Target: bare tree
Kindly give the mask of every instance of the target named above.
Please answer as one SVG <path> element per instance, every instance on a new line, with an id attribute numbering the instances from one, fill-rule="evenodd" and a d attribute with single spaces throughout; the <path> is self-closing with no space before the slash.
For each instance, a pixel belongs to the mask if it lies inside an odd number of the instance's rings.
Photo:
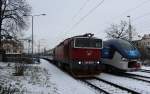
<path id="1" fill-rule="evenodd" d="M 105 32 L 106 32 L 107 36 L 107 38 L 111 38 L 110 39 L 114 38 L 118 38 L 126 40 L 129 40 L 129 31 L 128 26 L 129 26 L 126 21 L 120 21 L 122 22 L 118 25 L 119 24 L 113 24 L 108 28 L 107 28 Z M 136 30 L 131 26 L 131 28 L 132 32 Z"/>
<path id="2" fill-rule="evenodd" d="M 18 34 L 20 34 L 17 32 L 20 32 L 25 29 L 26 29 L 27 25 L 28 18 L 27 17 L 23 17 L 23 15 L 29 15 L 30 13 L 31 8 L 27 2 L 25 1 L 27 0 L 0 0 L 0 48 L 1 46 L 1 41 L 2 37 L 9 38 L 14 38 L 16 39 Z"/>

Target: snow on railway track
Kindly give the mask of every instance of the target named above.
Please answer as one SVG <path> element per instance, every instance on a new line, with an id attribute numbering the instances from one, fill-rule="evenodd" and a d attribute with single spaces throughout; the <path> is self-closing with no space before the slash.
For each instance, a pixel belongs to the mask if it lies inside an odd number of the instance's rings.
<path id="1" fill-rule="evenodd" d="M 150 73 L 138 71 L 134 72 L 127 72 L 126 75 L 133 76 L 131 77 L 142 79 L 148 82 L 149 84 L 150 82 Z"/>
<path id="2" fill-rule="evenodd" d="M 81 80 L 85 82 L 92 87 L 94 87 L 96 89 L 100 90 L 100 92 L 104 92 L 106 94 L 141 94 L 133 90 L 131 90 L 127 88 L 121 86 L 107 81 L 96 77 L 91 77 L 93 78 L 83 80 Z"/>
<path id="3" fill-rule="evenodd" d="M 142 81 L 134 79 L 129 78 L 124 76 L 119 76 L 111 74 L 103 73 L 97 77 L 100 78 L 109 82 L 116 84 L 120 86 L 122 86 L 129 89 L 139 92 L 141 94 L 150 94 L 150 89 L 149 91 L 150 85 L 150 83 L 149 83 Z"/>
<path id="4" fill-rule="evenodd" d="M 150 70 L 142 69 L 140 69 L 139 72 L 150 73 Z"/>
<path id="5" fill-rule="evenodd" d="M 147 73 L 145 76 L 145 73 L 142 74 L 144 75 L 137 76 L 137 75 L 135 72 L 136 75 L 132 75 L 134 74 L 134 72 L 132 72 L 133 74 L 129 76 L 127 75 L 122 76 L 124 75 L 122 75 L 118 76 L 120 75 L 116 75 L 110 74 L 102 73 L 97 77 L 107 81 L 117 85 L 137 92 L 136 94 L 150 94 L 150 89 L 149 91 L 150 85 L 150 77 L 149 79 L 150 75 L 149 77 Z M 98 94 L 100 93 L 101 94 L 126 94 L 131 93 L 129 94 L 134 94 L 136 93 L 126 92 L 129 90 L 123 90 L 115 86 L 105 83 L 106 82 L 96 80 L 91 82 L 90 78 L 89 80 L 85 80 L 86 84 L 91 87 L 95 89 L 91 89 L 94 90 L 95 90 L 99 92 Z M 110 88 L 108 88 L 102 89 L 104 88 L 100 87 L 99 86 L 99 85 L 103 85 L 105 88 L 105 86 L 108 87 Z M 148 77 L 143 77 L 146 76 L 147 76 Z"/>
<path id="6" fill-rule="evenodd" d="M 150 76 L 145 74 L 144 72 L 141 76 L 141 73 L 139 72 L 109 72 L 109 73 L 114 75 L 121 76 L 134 79 L 142 81 L 149 83 L 150 83 Z"/>
<path id="7" fill-rule="evenodd" d="M 140 69 L 141 70 L 131 72 L 127 72 L 127 73 L 139 75 L 146 76 L 150 78 L 150 70 Z"/>
<path id="8" fill-rule="evenodd" d="M 138 74 L 134 73 L 130 73 L 132 72 L 128 73 L 130 72 L 126 73 L 118 73 L 114 75 L 117 75 L 122 76 L 134 79 L 143 81 L 149 83 L 150 83 L 150 77 L 148 76 Z"/>
<path id="9" fill-rule="evenodd" d="M 150 70 L 150 66 L 142 66 L 141 69 L 148 70 Z"/>

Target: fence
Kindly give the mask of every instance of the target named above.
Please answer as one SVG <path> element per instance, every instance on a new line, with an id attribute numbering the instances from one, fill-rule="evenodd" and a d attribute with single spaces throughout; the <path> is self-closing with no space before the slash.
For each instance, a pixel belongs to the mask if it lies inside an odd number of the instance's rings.
<path id="1" fill-rule="evenodd" d="M 6 54 L 4 58 L 4 62 L 16 62 L 20 63 L 24 62 L 28 64 L 31 64 L 32 62 L 32 61 L 31 57 L 27 56 L 24 56 L 20 54 Z"/>

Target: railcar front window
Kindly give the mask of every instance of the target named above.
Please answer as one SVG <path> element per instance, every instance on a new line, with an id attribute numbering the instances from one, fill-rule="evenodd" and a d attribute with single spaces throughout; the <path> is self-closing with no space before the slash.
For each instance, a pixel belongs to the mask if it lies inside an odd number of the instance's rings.
<path id="1" fill-rule="evenodd" d="M 135 48 L 133 45 L 126 41 L 119 41 L 119 43 L 122 47 L 130 50 L 134 50 Z"/>
<path id="2" fill-rule="evenodd" d="M 81 47 L 94 48 L 102 48 L 102 40 L 100 39 L 94 39 L 82 38 L 79 38 L 75 39 L 75 47 Z"/>

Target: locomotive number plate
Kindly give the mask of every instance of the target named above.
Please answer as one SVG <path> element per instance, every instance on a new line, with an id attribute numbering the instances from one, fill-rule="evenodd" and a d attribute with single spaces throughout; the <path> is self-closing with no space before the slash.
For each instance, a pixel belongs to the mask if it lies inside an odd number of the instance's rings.
<path id="1" fill-rule="evenodd" d="M 87 61 L 86 60 L 85 64 L 93 64 L 95 62 Z"/>

